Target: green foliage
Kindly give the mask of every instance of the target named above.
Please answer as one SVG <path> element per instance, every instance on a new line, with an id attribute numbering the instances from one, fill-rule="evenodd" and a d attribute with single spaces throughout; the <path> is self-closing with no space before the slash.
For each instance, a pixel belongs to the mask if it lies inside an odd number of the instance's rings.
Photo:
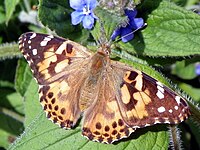
<path id="1" fill-rule="evenodd" d="M 6 19 L 3 8 L 4 7 L 0 6 L 0 23 L 1 25 L 4 21 L 5 22 Z"/>
<path id="2" fill-rule="evenodd" d="M 183 79 L 192 79 L 198 76 L 195 74 L 195 65 L 191 63 L 190 64 L 186 64 L 185 60 L 184 60 L 180 62 L 178 61 L 177 61 L 175 66 L 172 71 L 172 74 L 174 74 Z"/>
<path id="3" fill-rule="evenodd" d="M 0 46 L 0 60 L 10 58 L 22 56 L 21 55 L 20 51 L 18 51 L 18 44 L 12 43 L 6 43 L 1 45 Z"/>
<path id="4" fill-rule="evenodd" d="M 82 25 L 72 26 L 70 13 L 74 11 L 69 5 L 69 1 L 63 0 L 58 1 L 54 0 L 30 0 L 26 1 L 12 0 L 5 0 L 0 2 L 0 70 L 1 68 L 0 80 L 0 147 L 11 149 L 19 149 L 21 150 L 30 148 L 35 149 L 104 149 L 109 150 L 114 149 L 119 150 L 123 149 L 127 150 L 132 149 L 167 149 L 169 144 L 169 134 L 166 125 L 158 125 L 137 130 L 128 138 L 109 145 L 89 141 L 85 138 L 81 136 L 81 122 L 73 130 L 65 130 L 58 127 L 46 118 L 39 101 L 38 86 L 33 77 L 29 66 L 24 60 L 18 48 L 17 40 L 20 34 L 31 30 L 39 32 L 52 33 L 78 42 L 96 51 L 97 47 L 97 42 L 108 42 L 114 30 L 125 23 L 127 19 L 122 12 L 122 3 L 118 3 L 114 10 L 108 9 L 105 4 L 101 3 L 97 7 L 94 12 L 98 18 L 93 29 L 89 30 L 83 29 Z M 127 43 L 123 43 L 119 39 L 112 44 L 112 58 L 132 66 L 144 72 L 160 81 L 180 94 L 181 96 L 186 97 L 184 93 L 180 93 L 179 87 L 193 99 L 196 103 L 200 103 L 200 84 L 199 77 L 195 72 L 195 64 L 200 62 L 200 43 L 200 16 L 185 8 L 195 5 L 196 0 L 174 0 L 175 3 L 165 0 L 152 1 L 150 0 L 143 1 L 135 0 L 138 10 L 138 17 L 144 18 L 147 23 L 147 27 L 142 30 L 135 33 L 135 38 L 131 41 Z M 193 116 L 193 120 L 186 121 L 181 128 L 183 131 L 183 145 L 189 149 L 200 148 L 199 136 L 200 113 L 199 108 L 188 98 L 186 98 L 190 106 Z M 176 87 L 163 76 L 165 75 L 179 85 Z M 151 68 L 150 65 L 158 68 L 163 74 L 160 73 Z M 37 12 L 39 18 L 33 15 L 29 12 Z M 20 20 L 23 11 L 27 16 Z M 33 21 L 39 19 L 44 26 L 37 22 Z M 193 141 L 185 135 L 193 136 Z M 33 9 L 34 6 L 38 6 L 38 11 Z M 130 8 L 129 1 L 125 1 Z M 178 135 L 173 137 L 179 137 L 179 133 Z M 196 144 L 190 145 L 192 142 Z M 176 132 L 171 133 L 176 134 Z"/>
<path id="5" fill-rule="evenodd" d="M 32 75 L 30 69 L 30 68 L 24 60 L 19 60 L 18 62 L 18 66 L 16 71 L 15 82 L 15 87 L 16 91 L 22 95 L 23 97 L 25 93 L 27 89 L 27 88 L 30 83 L 32 79 Z"/>
<path id="6" fill-rule="evenodd" d="M 187 10 L 167 1 L 163 1 L 156 9 L 151 12 L 151 14 L 146 14 L 148 18 L 146 23 L 148 24 L 146 29 L 142 31 L 141 35 L 130 42 L 126 43 L 120 42 L 118 46 L 123 50 L 125 50 L 133 54 L 152 56 L 185 56 L 197 54 L 200 54 L 200 49 L 199 51 L 200 43 L 197 41 L 200 41 L 200 35 L 199 37 L 200 27 L 200 16 L 192 12 Z M 141 9 L 147 9 L 152 5 L 145 5 Z"/>
<path id="7" fill-rule="evenodd" d="M 5 3 L 6 17 L 6 22 L 7 24 L 13 14 L 15 10 L 16 6 L 19 2 L 19 0 L 6 0 L 4 1 Z"/>

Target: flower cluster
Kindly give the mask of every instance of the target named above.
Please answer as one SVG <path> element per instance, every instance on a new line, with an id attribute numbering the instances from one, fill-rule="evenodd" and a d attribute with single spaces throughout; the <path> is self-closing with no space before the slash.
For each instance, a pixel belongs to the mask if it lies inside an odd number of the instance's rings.
<path id="1" fill-rule="evenodd" d="M 91 29 L 93 28 L 95 19 L 97 19 L 98 18 L 94 15 L 93 10 L 97 5 L 97 1 L 95 0 L 70 0 L 70 5 L 75 11 L 71 13 L 72 24 L 75 25 L 76 25 L 82 22 L 83 23 L 83 27 L 87 29 Z M 115 40 L 117 36 L 121 36 L 121 38 L 123 42 L 127 42 L 133 39 L 134 37 L 134 31 L 139 29 L 143 27 L 144 25 L 144 20 L 141 18 L 136 18 L 137 12 L 137 10 L 131 10 L 127 9 L 125 11 L 125 15 L 128 17 L 128 21 L 126 25 L 116 29 L 113 33 L 111 37 L 112 40 Z"/>
<path id="2" fill-rule="evenodd" d="M 127 42 L 133 39 L 134 37 L 134 33 L 133 31 L 142 28 L 144 24 L 144 20 L 141 18 L 135 18 L 137 14 L 137 10 L 130 10 L 126 9 L 125 11 L 125 15 L 128 17 L 128 21 L 129 21 L 127 25 L 124 28 L 123 26 L 119 28 L 114 31 L 111 37 L 112 40 L 115 40 L 117 36 L 121 36 L 121 38 L 123 42 Z"/>
<path id="3" fill-rule="evenodd" d="M 70 7 L 71 7 L 76 10 L 75 11 L 71 13 L 72 24 L 75 25 L 76 25 L 82 22 L 83 23 L 83 27 L 87 29 L 92 29 L 92 28 L 94 24 L 94 20 L 98 18 L 94 15 L 93 10 L 97 5 L 97 1 L 95 0 L 70 0 Z"/>

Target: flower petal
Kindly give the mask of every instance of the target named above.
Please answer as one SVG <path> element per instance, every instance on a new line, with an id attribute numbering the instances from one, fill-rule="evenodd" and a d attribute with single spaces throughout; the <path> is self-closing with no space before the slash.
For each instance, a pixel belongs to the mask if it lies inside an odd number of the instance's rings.
<path id="1" fill-rule="evenodd" d="M 70 7 L 76 10 L 78 10 L 82 11 L 84 6 L 86 5 L 85 1 L 83 0 L 70 0 Z"/>
<path id="2" fill-rule="evenodd" d="M 200 75 L 200 64 L 197 64 L 195 68 L 195 71 L 196 75 Z"/>
<path id="3" fill-rule="evenodd" d="M 141 18 L 136 18 L 129 23 L 131 27 L 131 28 L 136 29 L 137 29 L 141 28 L 144 24 L 144 20 Z"/>
<path id="4" fill-rule="evenodd" d="M 115 38 L 121 34 L 121 30 L 120 29 L 116 29 L 116 31 L 115 29 L 112 35 L 111 34 L 111 39 L 113 40 L 117 39 Z"/>
<path id="5" fill-rule="evenodd" d="M 92 12 L 90 15 L 95 19 L 98 19 L 98 17 Z"/>
<path id="6" fill-rule="evenodd" d="M 123 42 L 125 43 L 133 39 L 134 37 L 134 36 L 133 32 L 131 28 L 125 27 L 127 28 L 122 28 L 121 31 L 121 37 Z"/>
<path id="7" fill-rule="evenodd" d="M 93 26 L 94 22 L 94 18 L 90 15 L 86 15 L 83 19 L 83 27 L 87 29 L 91 29 Z"/>
<path id="8" fill-rule="evenodd" d="M 125 9 L 125 13 L 131 21 L 133 19 L 135 18 L 137 14 L 137 10 L 136 9 L 134 10 Z"/>
<path id="9" fill-rule="evenodd" d="M 85 0 L 87 7 L 88 5 L 90 10 L 94 9 L 97 5 L 98 4 L 96 0 Z"/>
<path id="10" fill-rule="evenodd" d="M 71 13 L 71 16 L 72 24 L 75 25 L 79 24 L 83 19 L 85 15 L 81 12 L 77 11 L 75 11 Z"/>

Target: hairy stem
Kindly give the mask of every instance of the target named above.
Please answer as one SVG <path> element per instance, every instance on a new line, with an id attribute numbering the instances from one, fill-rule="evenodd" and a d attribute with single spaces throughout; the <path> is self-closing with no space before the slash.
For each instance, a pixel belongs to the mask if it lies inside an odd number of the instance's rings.
<path id="1" fill-rule="evenodd" d="M 182 141 L 180 139 L 180 132 L 178 128 L 176 127 L 178 126 L 172 125 L 169 126 L 170 138 L 170 148 L 176 150 L 181 150 L 182 148 L 181 147 Z"/>

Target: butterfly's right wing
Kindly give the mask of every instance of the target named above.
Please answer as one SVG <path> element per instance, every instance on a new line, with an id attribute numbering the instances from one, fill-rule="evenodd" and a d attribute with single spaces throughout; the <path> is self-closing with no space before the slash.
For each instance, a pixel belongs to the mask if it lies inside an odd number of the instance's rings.
<path id="1" fill-rule="evenodd" d="M 117 96 L 118 103 L 122 117 L 129 127 L 137 128 L 141 128 L 143 127 L 161 123 L 176 124 L 181 122 L 188 118 L 190 114 L 189 106 L 183 98 L 169 88 L 164 85 L 155 79 L 142 72 L 119 62 L 113 62 L 113 66 L 115 69 L 117 74 L 115 77 L 117 87 L 116 88 L 119 93 Z"/>
<path id="2" fill-rule="evenodd" d="M 19 39 L 19 47 L 22 53 L 26 59 L 30 66 L 34 76 L 39 85 L 39 91 L 40 101 L 47 115 L 53 122 L 58 124 L 62 127 L 66 128 L 70 128 L 74 126 L 81 113 L 78 104 L 79 94 L 79 88 L 82 83 L 81 82 L 85 79 L 85 75 L 80 68 L 82 67 L 84 70 L 84 65 L 86 65 L 89 58 L 90 58 L 91 54 L 87 49 L 79 44 L 72 41 L 50 35 L 35 33 L 24 33 Z"/>

